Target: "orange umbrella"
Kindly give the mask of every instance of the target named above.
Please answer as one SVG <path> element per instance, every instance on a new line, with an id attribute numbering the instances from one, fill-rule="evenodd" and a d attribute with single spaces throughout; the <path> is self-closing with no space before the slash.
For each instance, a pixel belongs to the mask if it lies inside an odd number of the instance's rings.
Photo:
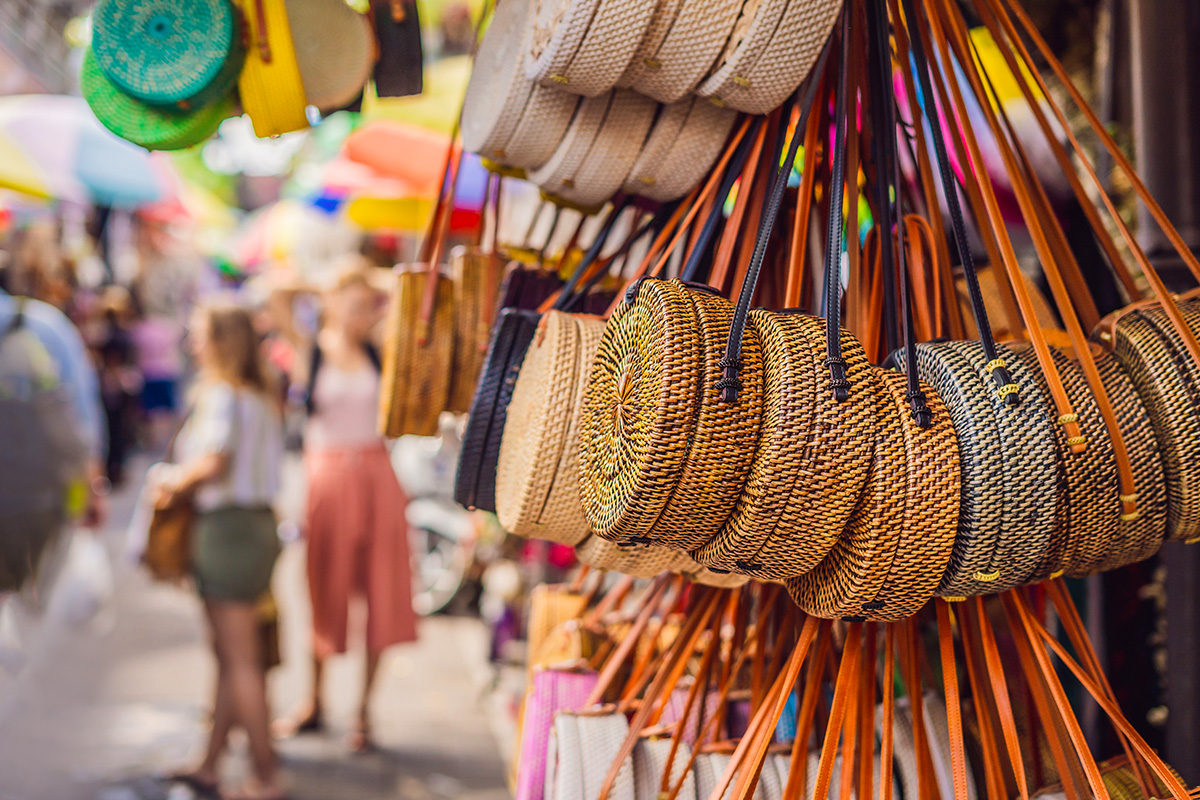
<path id="1" fill-rule="evenodd" d="M 343 152 L 348 159 L 371 167 L 386 176 L 404 181 L 418 194 L 424 196 L 437 196 L 449 142 L 448 136 L 413 125 L 389 120 L 377 120 L 364 125 L 349 135 L 344 144 Z"/>

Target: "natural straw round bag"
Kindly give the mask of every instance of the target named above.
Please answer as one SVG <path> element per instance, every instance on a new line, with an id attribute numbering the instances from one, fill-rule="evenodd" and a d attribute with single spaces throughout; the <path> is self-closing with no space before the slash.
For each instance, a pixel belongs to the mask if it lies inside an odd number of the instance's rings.
<path id="1" fill-rule="evenodd" d="M 1200 540 L 1200 459 L 1195 458 L 1200 438 L 1200 368 L 1194 363 L 1164 310 L 1152 301 L 1128 307 L 1105 318 L 1093 335 L 1108 351 L 1114 353 L 1134 385 L 1154 426 L 1160 446 L 1168 493 L 1168 519 L 1167 538 L 1188 541 Z M 1200 331 L 1200 303 L 1190 301 L 1178 304 L 1180 311 L 1193 335 Z"/>
<path id="2" fill-rule="evenodd" d="M 879 421 L 880 391 L 861 345 L 845 330 L 841 337 L 848 381 L 854 389 L 847 400 L 839 403 L 828 389 L 823 361 L 826 356 L 824 321 L 799 313 L 756 310 L 750 313 L 750 323 L 762 345 L 764 368 L 762 424 L 758 432 L 748 478 L 734 510 L 714 539 L 694 554 L 698 561 L 710 567 L 736 571 L 765 579 L 782 580 L 809 572 L 830 552 L 854 510 L 871 471 Z"/>
<path id="3" fill-rule="evenodd" d="M 526 72 L 528 77 L 542 85 L 593 98 L 615 87 L 633 58 L 651 23 L 658 4 L 657 0 L 535 0 L 527 24 L 531 32 L 527 41 Z"/>
<path id="4" fill-rule="evenodd" d="M 644 53 L 639 52 L 623 77 L 630 87 L 663 103 L 672 103 L 683 100 L 706 76 L 728 41 L 742 8 L 742 0 L 681 0 L 664 36 Z M 659 15 L 669 15 L 668 2 L 659 8 Z"/>
<path id="5" fill-rule="evenodd" d="M 989 385 L 988 360 L 982 344 L 976 340 L 917 345 L 917 358 L 921 378 L 931 385 L 947 406 L 959 442 L 962 483 L 959 535 L 949 566 L 937 594 L 948 597 L 993 593 L 1022 584 L 1035 572 L 1051 542 L 1058 519 L 1058 485 L 1046 477 L 1056 475 L 1054 425 L 1049 404 L 1027 368 L 1002 345 L 997 346 L 1020 390 L 1020 405 L 1008 405 Z"/>
<path id="6" fill-rule="evenodd" d="M 791 0 L 746 0 L 741 4 L 740 13 L 733 27 L 729 32 L 725 43 L 710 69 L 710 74 L 694 89 L 701 97 L 715 97 L 717 102 L 724 102 L 721 94 L 736 84 L 736 79 L 754 64 L 776 35 L 779 23 Z"/>
<path id="7" fill-rule="evenodd" d="M 343 108 L 357 97 L 370 77 L 374 62 L 374 38 L 369 20 L 342 0 L 288 0 L 288 16 L 297 62 L 301 75 L 307 102 L 326 113 Z"/>
<path id="8" fill-rule="evenodd" d="M 266 138 L 308 127 L 306 95 L 289 24 L 289 9 L 284 0 L 241 0 L 247 26 L 249 41 L 245 63 L 238 82 L 238 93 L 244 110 L 251 120 L 256 136 Z"/>
<path id="9" fill-rule="evenodd" d="M 579 412 L 586 380 L 604 328 L 604 319 L 552 310 L 543 315 L 521 366 L 508 410 L 497 467 L 496 488 L 496 509 L 501 524 L 509 533 L 575 545 L 590 533 L 579 497 L 578 484 Z"/>
<path id="10" fill-rule="evenodd" d="M 654 577 L 664 572 L 677 571 L 693 562 L 684 554 L 667 548 L 650 545 L 621 545 L 590 534 L 576 546 L 576 554 L 580 562 L 595 568 L 613 571 L 640 578 Z"/>
<path id="11" fill-rule="evenodd" d="M 700 183 L 719 157 L 737 116 L 732 110 L 720 108 L 693 97 L 662 107 L 625 181 L 624 191 L 661 202 L 678 199 Z"/>

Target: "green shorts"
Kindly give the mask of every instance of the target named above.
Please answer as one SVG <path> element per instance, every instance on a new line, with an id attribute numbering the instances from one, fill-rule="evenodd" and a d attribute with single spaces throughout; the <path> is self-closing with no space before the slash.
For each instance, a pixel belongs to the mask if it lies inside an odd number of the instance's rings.
<path id="1" fill-rule="evenodd" d="M 280 551 L 274 512 L 269 508 L 228 507 L 198 514 L 195 519 L 192 540 L 192 567 L 199 594 L 206 599 L 254 603 L 269 589 L 275 562 Z"/>

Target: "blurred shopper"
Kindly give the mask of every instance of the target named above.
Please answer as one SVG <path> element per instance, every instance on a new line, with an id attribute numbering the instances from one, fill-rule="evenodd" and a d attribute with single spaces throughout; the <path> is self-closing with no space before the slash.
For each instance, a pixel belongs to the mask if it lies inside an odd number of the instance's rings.
<path id="1" fill-rule="evenodd" d="M 355 751 L 371 748 L 369 700 L 384 649 L 416 640 L 416 623 L 411 594 L 411 569 L 405 512 L 406 502 L 376 426 L 381 361 L 371 336 L 381 315 L 378 293 L 370 286 L 367 269 L 360 261 L 343 271 L 325 296 L 321 324 L 315 342 L 297 342 L 296 353 L 311 353 L 303 375 L 295 375 L 301 385 L 306 385 L 308 420 L 304 433 L 304 454 L 308 486 L 306 517 L 307 568 L 313 611 L 314 679 L 310 701 L 292 718 L 277 726 L 283 735 L 323 728 L 321 686 L 326 658 L 346 651 L 350 598 L 363 597 L 366 602 L 366 673 L 358 714 L 347 744 Z"/>
<path id="2" fill-rule="evenodd" d="M 220 764 L 231 728 L 239 724 L 248 736 L 255 777 L 237 797 L 259 800 L 284 796 L 271 737 L 257 603 L 268 591 L 279 548 L 273 506 L 279 487 L 282 444 L 278 407 L 258 351 L 257 338 L 248 312 L 227 303 L 201 306 L 194 315 L 190 331 L 192 351 L 199 370 L 189 415 L 174 445 L 177 465 L 157 487 L 158 503 L 169 506 L 176 495 L 191 497 L 196 513 L 192 537 L 192 563 L 196 585 L 204 602 L 219 670 L 208 749 L 199 767 L 175 777 L 206 793 L 217 789 Z"/>
<path id="3" fill-rule="evenodd" d="M 131 332 L 136 365 L 142 376 L 141 409 L 148 427 L 148 442 L 155 448 L 163 446 L 173 427 L 173 421 L 178 409 L 177 391 L 185 369 L 182 351 L 183 330 L 180 324 L 168 315 L 150 311 L 133 325 Z"/>
<path id="4" fill-rule="evenodd" d="M 105 289 L 101 302 L 102 322 L 96 349 L 96 357 L 106 421 L 109 446 L 106 462 L 106 475 L 114 486 L 122 485 L 124 478 L 124 468 L 131 448 L 135 441 L 138 405 L 138 399 L 142 391 L 142 375 L 135 365 L 133 342 L 129 327 L 131 303 L 128 291 L 119 286 L 110 286 Z"/>

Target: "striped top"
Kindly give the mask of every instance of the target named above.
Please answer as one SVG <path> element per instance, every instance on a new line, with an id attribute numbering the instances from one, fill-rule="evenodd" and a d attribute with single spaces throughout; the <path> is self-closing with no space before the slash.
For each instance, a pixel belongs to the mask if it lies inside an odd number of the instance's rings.
<path id="1" fill-rule="evenodd" d="M 229 507 L 260 507 L 272 505 L 279 490 L 282 453 L 282 425 L 279 413 L 268 397 L 221 382 L 211 382 L 198 387 L 192 411 L 177 440 L 176 455 L 178 463 L 186 463 L 207 455 L 222 453 L 230 455 L 230 464 L 225 476 L 200 486 L 195 497 L 196 510 L 203 512 Z"/>

